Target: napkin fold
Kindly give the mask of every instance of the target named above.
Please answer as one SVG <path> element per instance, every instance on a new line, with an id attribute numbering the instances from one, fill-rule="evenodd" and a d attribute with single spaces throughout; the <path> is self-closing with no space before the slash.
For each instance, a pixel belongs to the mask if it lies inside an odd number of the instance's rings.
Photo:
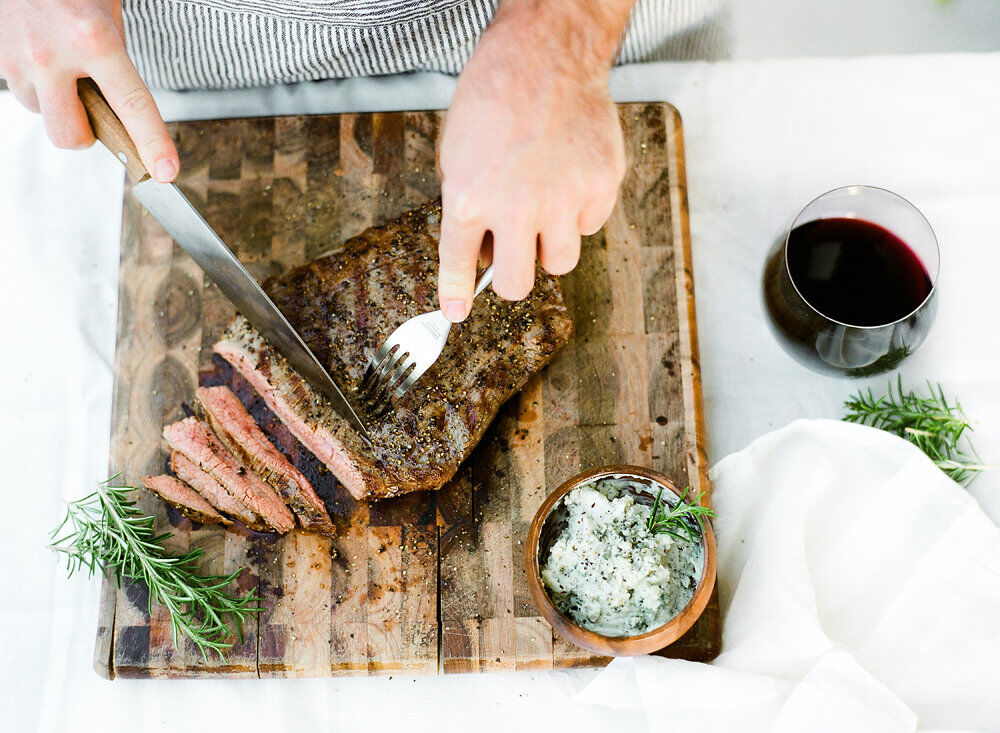
<path id="1" fill-rule="evenodd" d="M 712 471 L 719 556 L 719 586 L 723 615 L 723 653 L 710 665 L 653 657 L 619 658 L 574 697 L 578 701 L 646 711 L 651 731 L 829 731 L 1000 730 L 1000 531 L 965 490 L 945 476 L 920 450 L 903 440 L 872 428 L 829 420 L 800 420 L 754 441 L 749 447 L 722 460 Z"/>

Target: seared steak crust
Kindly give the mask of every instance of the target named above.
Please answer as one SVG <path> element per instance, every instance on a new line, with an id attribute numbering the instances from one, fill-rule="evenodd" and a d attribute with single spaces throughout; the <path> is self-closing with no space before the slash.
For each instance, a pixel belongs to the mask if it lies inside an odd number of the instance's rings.
<path id="1" fill-rule="evenodd" d="M 480 439 L 502 404 L 514 394 L 567 342 L 573 329 L 556 279 L 539 271 L 531 296 L 518 303 L 504 302 L 488 289 L 477 299 L 468 320 L 453 328 L 441 358 L 384 418 L 364 418 L 373 438 L 374 452 L 328 406 L 241 317 L 237 319 L 215 349 L 258 388 L 271 389 L 270 406 L 357 498 L 380 498 L 423 489 L 437 489 L 449 480 Z M 341 249 L 265 283 L 265 288 L 349 398 L 357 392 L 368 359 L 394 329 L 408 318 L 437 308 L 437 249 L 440 226 L 440 203 L 433 202 L 348 240 Z M 275 401 L 284 402 L 285 409 L 275 409 Z"/>

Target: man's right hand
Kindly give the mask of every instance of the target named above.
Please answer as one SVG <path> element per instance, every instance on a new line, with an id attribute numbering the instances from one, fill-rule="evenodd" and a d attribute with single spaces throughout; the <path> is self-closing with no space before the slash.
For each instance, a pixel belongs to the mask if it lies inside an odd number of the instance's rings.
<path id="1" fill-rule="evenodd" d="M 144 165 L 156 180 L 167 182 L 175 178 L 179 169 L 178 155 L 152 97 L 126 52 L 119 0 L 4 0 L 0 6 L 0 76 L 6 79 L 11 90 L 25 107 L 43 116 L 48 137 L 59 148 L 82 148 L 91 145 L 94 138 L 83 106 L 78 96 L 76 80 L 88 76 L 94 80 L 122 122 L 138 149 Z"/>

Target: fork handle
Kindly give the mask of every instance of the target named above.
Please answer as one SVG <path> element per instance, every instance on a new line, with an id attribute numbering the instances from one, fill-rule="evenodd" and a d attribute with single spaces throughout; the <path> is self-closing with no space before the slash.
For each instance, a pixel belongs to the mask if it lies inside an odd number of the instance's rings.
<path id="1" fill-rule="evenodd" d="M 493 277 L 494 267 L 492 262 L 479 276 L 476 282 L 476 286 L 474 296 L 475 299 L 492 281 Z"/>

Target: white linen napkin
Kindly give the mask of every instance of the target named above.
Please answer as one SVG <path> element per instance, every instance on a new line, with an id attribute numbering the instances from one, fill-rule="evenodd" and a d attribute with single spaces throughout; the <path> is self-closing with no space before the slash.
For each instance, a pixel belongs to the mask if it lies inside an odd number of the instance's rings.
<path id="1" fill-rule="evenodd" d="M 951 729 L 1000 730 L 1000 531 L 962 487 L 950 480 L 913 445 L 879 430 L 831 420 L 800 420 L 754 441 L 749 447 L 720 461 L 712 474 L 719 556 L 719 588 L 724 620 L 723 653 L 710 665 L 654 657 L 618 658 L 601 675 L 575 695 L 575 700 L 647 712 L 650 730 L 697 731 L 880 732 Z"/>

